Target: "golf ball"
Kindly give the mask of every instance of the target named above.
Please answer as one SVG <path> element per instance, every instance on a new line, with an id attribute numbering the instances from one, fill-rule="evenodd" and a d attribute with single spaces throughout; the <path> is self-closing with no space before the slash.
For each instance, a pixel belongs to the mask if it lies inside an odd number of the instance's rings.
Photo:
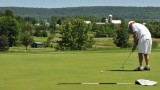
<path id="1" fill-rule="evenodd" d="M 100 72 L 103 73 L 103 71 Z"/>

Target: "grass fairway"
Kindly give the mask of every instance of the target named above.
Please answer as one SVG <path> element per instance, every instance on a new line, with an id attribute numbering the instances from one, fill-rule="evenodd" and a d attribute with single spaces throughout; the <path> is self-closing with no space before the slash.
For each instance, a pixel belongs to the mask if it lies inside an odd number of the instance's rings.
<path id="1" fill-rule="evenodd" d="M 127 71 L 110 71 L 113 70 L 121 70 L 122 63 L 123 63 L 126 58 L 129 54 L 129 50 L 123 51 L 124 50 L 116 51 L 112 50 L 114 51 L 82 51 L 64 52 L 42 53 L 1 53 L 0 56 L 0 90 L 158 90 L 160 89 L 160 85 L 149 87 L 151 86 L 129 85 L 57 85 L 57 83 L 64 82 L 88 82 L 92 83 L 97 82 L 120 82 L 124 83 L 127 82 L 131 83 L 138 79 L 148 79 L 160 82 L 160 57 L 159 59 L 160 52 L 152 52 L 151 55 L 151 60 L 150 64 L 151 68 L 151 71 L 143 71 L 139 72 Z M 128 61 L 125 66 L 125 70 L 131 70 L 136 67 L 137 67 L 138 63 L 137 56 L 137 52 L 134 52 L 130 57 Z M 104 71 L 103 73 L 99 72 L 103 70 Z"/>

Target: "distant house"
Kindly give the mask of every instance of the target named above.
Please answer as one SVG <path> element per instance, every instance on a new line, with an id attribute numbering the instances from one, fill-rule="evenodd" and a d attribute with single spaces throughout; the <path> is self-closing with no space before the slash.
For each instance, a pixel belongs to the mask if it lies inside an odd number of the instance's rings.
<path id="1" fill-rule="evenodd" d="M 43 43 L 41 42 L 35 42 L 33 43 L 32 43 L 31 47 L 34 48 L 43 48 Z"/>
<path id="2" fill-rule="evenodd" d="M 84 23 L 89 24 L 91 24 L 91 21 L 84 21 Z"/>
<path id="3" fill-rule="evenodd" d="M 61 25 L 57 24 L 56 23 L 56 27 L 59 27 Z"/>
<path id="4" fill-rule="evenodd" d="M 37 26 L 38 26 L 41 24 L 39 23 L 34 24 Z"/>
<path id="5" fill-rule="evenodd" d="M 46 21 L 45 24 L 45 26 L 50 26 L 50 23 Z"/>

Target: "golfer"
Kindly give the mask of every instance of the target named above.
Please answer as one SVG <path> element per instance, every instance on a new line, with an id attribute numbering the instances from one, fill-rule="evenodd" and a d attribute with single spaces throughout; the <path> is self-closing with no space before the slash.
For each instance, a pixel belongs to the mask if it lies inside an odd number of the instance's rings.
<path id="1" fill-rule="evenodd" d="M 135 70 L 135 71 L 150 70 L 149 61 L 149 53 L 151 52 L 152 42 L 151 34 L 146 26 L 142 24 L 138 23 L 135 22 L 135 21 L 131 21 L 128 23 L 129 29 L 129 31 L 133 33 L 134 43 L 134 47 L 133 45 L 132 52 L 136 49 L 137 45 L 138 47 L 138 53 L 139 63 L 139 67 L 133 70 Z M 143 58 L 145 59 L 146 65 L 144 68 L 142 64 L 143 62 Z"/>

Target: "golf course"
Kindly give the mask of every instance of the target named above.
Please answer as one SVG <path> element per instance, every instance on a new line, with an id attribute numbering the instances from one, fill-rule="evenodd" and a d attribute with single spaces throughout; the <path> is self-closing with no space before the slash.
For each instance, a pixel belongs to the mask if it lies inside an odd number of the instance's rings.
<path id="1" fill-rule="evenodd" d="M 26 1 L 21 5 L 33 4 L 33 7 L 18 7 L 15 5 L 0 6 L 0 90 L 160 90 L 160 16 L 159 18 L 160 7 L 155 7 L 149 4 L 149 7 L 129 6 L 118 6 L 105 6 L 101 5 L 91 6 L 82 6 L 85 4 L 90 4 L 94 1 L 95 4 L 99 3 L 108 3 L 109 0 L 98 0 L 54 0 L 40 1 L 36 2 L 31 0 Z M 46 6 L 50 4 L 52 6 L 64 3 L 63 8 L 54 7 L 52 8 L 44 8 L 41 6 L 35 6 L 40 2 Z M 79 7 L 64 7 L 66 2 L 71 2 L 67 5 L 76 5 L 83 1 L 83 4 Z M 20 4 L 20 1 L 14 0 L 14 4 Z M 136 0 L 131 0 L 130 4 L 134 4 Z M 110 0 L 117 3 L 121 1 Z M 140 3 L 141 0 L 137 2 L 142 4 L 146 1 Z M 129 1 L 124 1 L 121 3 L 125 3 Z M 153 0 L 152 2 L 158 3 Z M 8 2 L 12 4 L 9 0 Z"/>
<path id="2" fill-rule="evenodd" d="M 160 88 L 159 84 L 155 86 L 148 86 L 134 85 L 136 84 L 130 85 L 103 84 L 101 85 L 56 85 L 59 83 L 63 83 L 67 82 L 74 83 L 134 83 L 138 79 L 147 79 L 155 81 L 160 83 L 160 70 L 159 66 L 160 60 L 159 61 L 160 50 L 156 49 L 152 50 L 150 57 L 150 61 L 151 71 L 131 71 L 138 66 L 137 51 L 133 52 L 126 63 L 124 69 L 120 68 L 129 54 L 131 50 L 129 49 L 111 49 L 107 50 L 87 51 L 50 51 L 42 48 L 43 52 L 39 52 L 35 50 L 26 52 L 12 52 L 0 53 L 0 90 L 115 90 L 119 89 L 128 90 L 128 89 L 133 90 L 159 90 Z"/>

